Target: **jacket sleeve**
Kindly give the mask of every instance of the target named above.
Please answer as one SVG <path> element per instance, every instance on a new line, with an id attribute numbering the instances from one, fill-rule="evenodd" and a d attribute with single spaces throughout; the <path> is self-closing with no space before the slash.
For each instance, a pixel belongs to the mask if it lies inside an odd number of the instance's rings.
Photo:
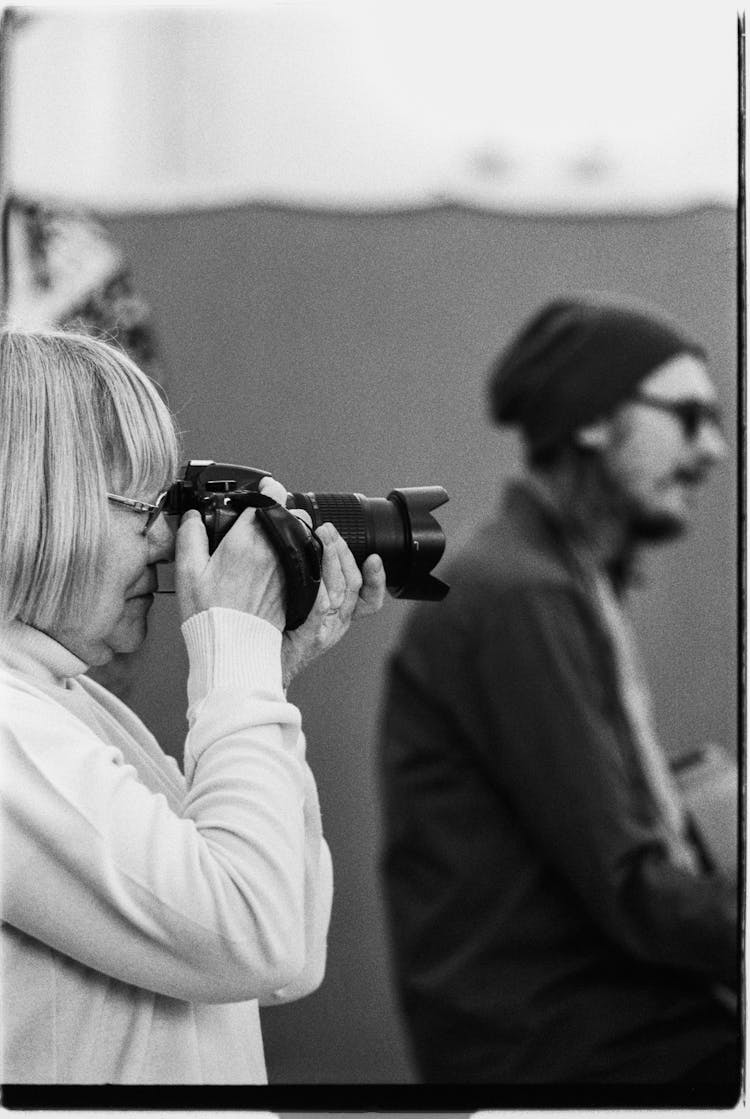
<path id="1" fill-rule="evenodd" d="M 631 955 L 656 964 L 679 967 L 735 984 L 737 961 L 736 893 L 728 882 L 710 874 L 695 874 L 673 867 L 650 813 L 643 789 L 639 789 L 634 747 L 615 686 L 610 648 L 585 597 L 572 588 L 553 585 L 543 588 L 519 588 L 503 593 L 495 608 L 484 612 L 479 625 L 479 692 L 488 731 L 485 762 L 517 812 L 528 834 L 574 889 L 598 924 Z"/>
<path id="2" fill-rule="evenodd" d="M 114 744 L 51 700 L 16 689 L 2 715 L 3 919 L 77 962 L 135 986 L 189 1001 L 226 1002 L 269 997 L 291 986 L 297 995 L 311 989 L 322 977 L 331 888 L 330 863 L 322 835 L 314 783 L 306 763 L 298 710 L 286 701 L 281 686 L 280 634 L 264 621 L 236 611 L 213 609 L 191 618 L 183 627 L 190 663 L 184 801 L 176 812 L 163 793 L 152 793 Z"/>

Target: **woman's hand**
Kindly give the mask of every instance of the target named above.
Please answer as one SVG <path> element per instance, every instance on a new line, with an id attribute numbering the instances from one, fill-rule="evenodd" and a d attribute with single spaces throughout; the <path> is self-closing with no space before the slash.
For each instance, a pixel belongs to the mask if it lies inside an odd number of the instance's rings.
<path id="1" fill-rule="evenodd" d="M 255 521 L 255 510 L 249 507 L 240 514 L 213 554 L 209 556 L 207 531 L 197 510 L 191 510 L 183 515 L 176 537 L 175 586 L 182 621 L 211 607 L 223 607 L 242 611 L 261 617 L 283 631 L 285 623 L 285 608 L 284 577 L 278 560 L 262 529 Z"/>
<path id="2" fill-rule="evenodd" d="M 295 630 L 285 632 L 282 643 L 282 667 L 284 687 L 288 686 L 291 681 L 304 667 L 321 654 L 335 645 L 347 631 L 353 618 L 375 613 L 382 607 L 385 595 L 385 572 L 379 556 L 371 555 L 365 560 L 361 573 L 347 544 L 333 525 L 327 522 L 317 529 L 316 535 L 323 545 L 321 586 L 315 603 L 306 621 Z"/>

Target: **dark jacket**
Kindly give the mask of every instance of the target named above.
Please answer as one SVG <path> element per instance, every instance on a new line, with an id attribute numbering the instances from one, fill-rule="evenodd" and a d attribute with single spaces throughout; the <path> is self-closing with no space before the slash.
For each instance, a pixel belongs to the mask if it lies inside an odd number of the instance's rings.
<path id="1" fill-rule="evenodd" d="M 736 1033 L 736 1024 L 711 990 L 715 981 L 737 984 L 736 896 L 729 884 L 709 872 L 697 877 L 674 868 L 666 858 L 619 695 L 612 646 L 577 569 L 560 523 L 532 492 L 519 483 L 510 486 L 500 517 L 480 529 L 445 573 L 452 590 L 444 603 L 416 606 L 390 666 L 383 711 L 384 879 L 398 993 L 422 1078 L 432 1082 L 555 1084 L 667 1082 L 721 1047 Z"/>

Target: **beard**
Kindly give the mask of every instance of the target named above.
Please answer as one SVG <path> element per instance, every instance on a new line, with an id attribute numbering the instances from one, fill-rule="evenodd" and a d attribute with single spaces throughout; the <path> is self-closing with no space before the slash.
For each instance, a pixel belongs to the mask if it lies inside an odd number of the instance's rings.
<path id="1" fill-rule="evenodd" d="M 689 516 L 685 513 L 671 512 L 667 510 L 657 510 L 646 506 L 643 500 L 631 497 L 630 501 L 629 522 L 631 530 L 635 539 L 645 543 L 655 543 L 676 539 L 686 532 L 689 524 Z M 664 481 L 659 489 L 666 491 L 675 486 L 684 486 L 684 492 L 702 483 L 704 479 L 703 472 L 696 470 L 679 470 Z"/>
<path id="2" fill-rule="evenodd" d="M 659 506 L 658 501 L 650 500 L 646 494 L 635 492 L 619 474 L 610 468 L 600 455 L 589 457 L 589 478 L 590 486 L 582 503 L 590 502 L 588 513 L 595 509 L 595 518 L 601 517 L 621 526 L 631 545 L 667 543 L 678 538 L 685 533 L 688 527 L 688 518 L 685 514 Z M 675 485 L 692 485 L 700 481 L 696 474 L 680 471 L 663 480 L 658 489 L 665 492 Z"/>

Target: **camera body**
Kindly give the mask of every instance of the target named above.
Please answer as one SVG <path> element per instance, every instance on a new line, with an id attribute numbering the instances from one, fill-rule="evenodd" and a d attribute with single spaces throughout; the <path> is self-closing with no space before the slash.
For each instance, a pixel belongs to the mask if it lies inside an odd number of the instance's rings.
<path id="1" fill-rule="evenodd" d="M 308 615 L 319 589 L 322 548 L 314 530 L 326 521 L 333 523 L 350 548 L 359 566 L 371 553 L 379 554 L 384 564 L 387 590 L 396 598 L 442 600 L 450 588 L 430 573 L 443 554 L 446 538 L 431 512 L 449 499 L 445 490 L 439 486 L 393 489 L 387 498 L 368 498 L 354 493 L 290 493 L 286 509 L 259 491 L 261 479 L 272 476 L 267 470 L 206 460 L 190 460 L 183 478 L 171 486 L 164 507 L 165 513 L 180 515 L 193 507 L 199 511 L 206 527 L 210 552 L 214 551 L 244 508 L 254 507 L 257 517 L 279 557 L 286 579 L 287 629 L 297 628 Z M 311 519 L 312 529 L 291 513 L 291 509 L 305 510 Z"/>

